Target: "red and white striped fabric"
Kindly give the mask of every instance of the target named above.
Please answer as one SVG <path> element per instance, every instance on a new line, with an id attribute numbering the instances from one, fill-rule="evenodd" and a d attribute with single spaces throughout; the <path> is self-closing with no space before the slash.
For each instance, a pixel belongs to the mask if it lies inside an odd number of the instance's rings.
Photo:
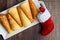
<path id="1" fill-rule="evenodd" d="M 54 26 L 51 15 L 50 14 L 48 10 L 41 6 L 39 9 L 40 9 L 40 13 L 38 14 L 38 18 L 42 27 L 41 33 L 40 34 L 44 36 L 48 35 L 52 30 L 53 30 Z"/>

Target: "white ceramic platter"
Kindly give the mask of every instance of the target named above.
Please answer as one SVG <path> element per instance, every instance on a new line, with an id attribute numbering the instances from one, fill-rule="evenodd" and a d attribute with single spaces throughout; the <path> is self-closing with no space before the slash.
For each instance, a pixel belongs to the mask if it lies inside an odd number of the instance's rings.
<path id="1" fill-rule="evenodd" d="M 0 34 L 4 37 L 2 38 L 7 39 L 16 34 L 18 34 L 18 33 L 23 31 L 39 23 L 39 22 L 40 21 L 36 20 L 32 23 L 30 23 L 32 24 L 27 27 L 22 27 L 22 28 L 11 33 L 10 34 L 8 33 L 7 32 L 4 27 L 0 24 Z M 0 14 L 3 13 L 1 14 L 6 14 L 8 9 L 7 10 L 0 12 Z M 22 3 L 27 1 L 24 1 L 12 7 L 16 7 L 20 5 Z M 39 1 L 39 3 L 43 3 L 44 4 L 44 2 L 43 1 Z M 34 1 L 36 3 L 34 4 L 38 4 L 38 2 Z M 37 6 L 38 9 L 39 5 L 35 5 Z M 44 5 L 44 6 L 45 6 L 46 5 Z"/>

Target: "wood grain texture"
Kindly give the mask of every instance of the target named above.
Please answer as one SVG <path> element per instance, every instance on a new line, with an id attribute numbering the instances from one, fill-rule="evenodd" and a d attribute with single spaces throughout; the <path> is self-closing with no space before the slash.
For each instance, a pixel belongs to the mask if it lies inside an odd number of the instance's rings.
<path id="1" fill-rule="evenodd" d="M 16 4 L 16 0 L 7 0 L 7 8 L 9 8 Z"/>
<path id="2" fill-rule="evenodd" d="M 4 10 L 8 7 L 7 6 L 6 3 L 7 5 L 7 0 L 0 0 L 0 11 Z"/>
<path id="3" fill-rule="evenodd" d="M 49 11 L 49 10 L 52 16 L 52 18 L 54 22 L 55 27 L 54 30 L 48 36 L 44 36 L 44 37 L 39 34 L 40 25 L 38 24 L 20 33 L 19 33 L 13 36 L 14 36 L 6 40 L 60 40 L 60 0 L 43 0 L 45 3 L 47 8 L 48 8 Z M 0 11 L 4 10 L 4 9 L 8 8 L 22 1 L 21 0 L 0 0 Z M 0 40 L 3 40 L 3 38 L 1 38 L 1 36 L 0 36 Z M 3 3 L 4 3 L 4 4 Z M 3 5 L 2 5 L 3 4 Z"/>

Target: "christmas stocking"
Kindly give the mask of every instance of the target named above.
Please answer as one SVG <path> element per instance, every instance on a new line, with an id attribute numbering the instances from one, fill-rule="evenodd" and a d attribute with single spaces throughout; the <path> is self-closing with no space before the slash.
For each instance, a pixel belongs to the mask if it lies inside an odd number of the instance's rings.
<path id="1" fill-rule="evenodd" d="M 51 15 L 50 13 L 45 6 L 43 6 L 42 2 L 40 7 L 40 9 L 39 7 L 40 13 L 38 14 L 38 18 L 42 27 L 41 33 L 40 34 L 44 36 L 48 35 L 52 30 L 53 30 L 54 26 Z"/>

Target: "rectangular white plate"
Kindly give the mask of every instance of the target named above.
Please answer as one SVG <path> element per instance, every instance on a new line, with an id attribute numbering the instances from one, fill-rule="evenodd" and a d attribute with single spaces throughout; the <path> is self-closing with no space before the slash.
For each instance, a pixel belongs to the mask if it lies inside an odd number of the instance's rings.
<path id="1" fill-rule="evenodd" d="M 36 20 L 32 23 L 30 23 L 32 24 L 27 27 L 22 27 L 22 28 L 11 33 L 12 34 L 7 33 L 7 32 L 4 27 L 0 24 L 0 34 L 2 35 L 4 39 L 7 39 L 14 35 L 27 29 L 39 23 L 39 22 L 40 21 Z M 0 13 L 5 14 L 6 14 L 8 9 L 7 10 L 0 12 Z M 22 3 L 26 1 L 24 1 L 12 7 L 17 7 L 18 6 Z M 43 4 L 43 1 L 39 1 L 40 4 L 42 2 Z M 36 0 L 35 2 L 37 3 Z"/>

